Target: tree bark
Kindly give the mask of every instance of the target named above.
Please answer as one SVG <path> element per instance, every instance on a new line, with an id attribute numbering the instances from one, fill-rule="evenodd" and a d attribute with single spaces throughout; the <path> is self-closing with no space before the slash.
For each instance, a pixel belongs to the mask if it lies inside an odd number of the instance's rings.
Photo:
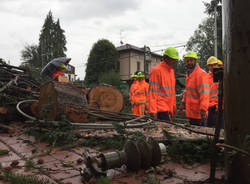
<path id="1" fill-rule="evenodd" d="M 86 95 L 82 93 L 83 92 L 70 83 L 65 83 L 59 82 L 51 81 L 42 86 L 40 93 L 38 107 L 39 117 L 43 119 L 54 120 L 58 120 L 60 119 L 62 115 L 66 115 L 69 121 L 73 122 L 77 122 L 81 123 L 84 122 L 87 117 L 87 114 L 83 113 L 82 109 L 86 108 L 87 104 Z M 44 110 L 48 110 L 47 112 L 43 113 Z"/>

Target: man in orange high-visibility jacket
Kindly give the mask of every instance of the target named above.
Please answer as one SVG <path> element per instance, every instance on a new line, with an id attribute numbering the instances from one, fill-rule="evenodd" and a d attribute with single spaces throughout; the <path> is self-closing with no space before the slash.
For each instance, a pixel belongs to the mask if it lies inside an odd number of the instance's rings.
<path id="1" fill-rule="evenodd" d="M 133 81 L 133 83 L 131 85 L 129 95 L 129 99 L 131 103 L 131 110 L 133 115 L 138 115 L 137 110 L 137 108 L 134 100 L 135 96 L 135 89 L 137 89 L 139 84 L 138 77 L 137 75 L 133 74 L 131 77 Z"/>
<path id="2" fill-rule="evenodd" d="M 204 125 L 205 121 L 207 117 L 207 113 L 209 104 L 209 94 L 210 90 L 208 78 L 208 74 L 203 70 L 200 67 L 197 62 L 198 58 L 197 54 L 192 51 L 188 51 L 184 56 L 185 65 L 186 65 L 188 72 L 187 76 L 186 74 L 185 91 L 183 97 L 182 103 L 180 107 L 180 113 L 185 107 L 186 111 L 186 115 L 190 120 L 190 124 L 195 125 Z"/>
<path id="3" fill-rule="evenodd" d="M 56 79 L 56 77 L 61 76 L 65 75 L 64 74 L 65 68 L 66 70 L 66 65 L 64 64 L 60 64 L 58 68 L 55 72 L 56 73 L 52 73 L 54 74 L 50 77 L 53 79 Z"/>
<path id="4" fill-rule="evenodd" d="M 212 56 L 210 57 L 209 57 L 207 61 L 207 65 L 209 70 L 208 77 L 210 88 L 209 108 L 208 111 L 207 126 L 210 127 L 215 127 L 216 121 L 217 121 L 218 103 L 218 82 L 214 82 L 213 79 L 213 71 L 214 67 L 216 67 L 218 63 L 218 59 L 216 57 Z"/>
<path id="5" fill-rule="evenodd" d="M 147 82 L 145 81 L 145 77 L 144 73 L 140 72 L 137 73 L 138 77 L 139 83 L 136 89 L 135 90 L 134 100 L 135 104 L 136 112 L 138 116 L 146 115 L 144 114 L 147 113 L 148 105 L 148 92 L 149 86 Z"/>
<path id="6" fill-rule="evenodd" d="M 224 119 L 223 115 L 224 103 L 224 99 L 222 99 L 222 113 L 219 115 L 222 117 L 218 117 L 219 110 L 218 108 L 219 104 L 219 99 L 218 95 L 219 91 L 219 84 L 218 82 L 214 82 L 214 77 L 213 72 L 215 68 L 222 68 L 223 70 L 223 62 L 220 60 L 216 58 L 216 63 L 211 61 L 214 61 L 215 58 L 212 56 L 208 59 L 207 64 L 207 65 L 210 71 L 209 75 L 210 85 L 210 99 L 208 113 L 207 125 L 210 127 L 215 127 L 217 121 L 220 120 L 221 120 L 221 127 L 224 128 Z M 222 84 L 223 86 L 223 83 Z"/>
<path id="7" fill-rule="evenodd" d="M 151 69 L 149 76 L 149 113 L 151 114 L 152 118 L 157 119 L 163 120 L 170 121 L 172 115 L 175 115 L 176 109 L 176 104 L 175 83 L 176 83 L 175 78 L 174 70 L 173 68 L 179 58 L 177 49 L 173 47 L 168 47 L 165 51 L 163 55 L 163 59 L 161 63 Z"/>

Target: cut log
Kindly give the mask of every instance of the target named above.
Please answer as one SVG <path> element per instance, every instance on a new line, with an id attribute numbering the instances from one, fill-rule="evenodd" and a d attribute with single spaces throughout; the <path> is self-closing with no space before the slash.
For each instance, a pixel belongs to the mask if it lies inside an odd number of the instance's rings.
<path id="1" fill-rule="evenodd" d="M 107 85 L 97 85 L 90 90 L 88 94 L 89 104 L 90 107 L 94 107 L 98 109 L 110 111 L 115 112 L 119 112 L 122 110 L 124 103 L 124 101 L 122 93 L 117 89 L 111 86 Z"/>
<path id="2" fill-rule="evenodd" d="M 40 89 L 40 93 L 38 106 L 39 118 L 51 120 L 58 120 L 60 119 L 62 115 L 66 115 L 69 121 L 83 123 L 87 117 L 87 114 L 83 113 L 82 109 L 86 108 L 87 104 L 86 95 L 82 93 L 83 92 L 70 83 L 65 83 L 59 82 L 51 81 L 47 83 Z M 44 113 L 44 110 L 47 110 L 47 113 Z"/>
<path id="3" fill-rule="evenodd" d="M 32 113 L 32 114 L 36 116 L 38 114 L 39 114 L 38 106 L 39 102 L 37 101 L 33 101 L 31 104 L 30 109 Z"/>
<path id="4" fill-rule="evenodd" d="M 58 82 L 69 82 L 69 79 L 65 76 L 58 76 Z"/>

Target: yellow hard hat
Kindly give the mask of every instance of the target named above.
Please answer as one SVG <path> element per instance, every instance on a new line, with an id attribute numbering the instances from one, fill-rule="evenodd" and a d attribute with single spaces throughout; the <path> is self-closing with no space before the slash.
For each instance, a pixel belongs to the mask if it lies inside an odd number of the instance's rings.
<path id="1" fill-rule="evenodd" d="M 137 78 L 138 76 L 139 75 L 133 74 L 131 74 L 131 78 Z"/>
<path id="2" fill-rule="evenodd" d="M 207 61 L 207 65 L 216 64 L 218 63 L 218 59 L 216 57 L 212 56 L 210 56 Z"/>
<path id="3" fill-rule="evenodd" d="M 142 72 L 138 72 L 138 77 L 142 77 L 140 78 L 145 77 L 144 73 Z"/>
<path id="4" fill-rule="evenodd" d="M 172 47 L 168 47 L 164 52 L 163 55 L 166 56 L 170 57 L 170 58 L 179 60 L 180 59 L 178 54 L 178 50 L 176 48 Z"/>
<path id="5" fill-rule="evenodd" d="M 193 58 L 197 60 L 198 58 L 197 53 L 193 51 L 188 51 L 184 56 L 184 58 Z"/>
<path id="6" fill-rule="evenodd" d="M 220 60 L 218 58 L 217 64 L 220 65 L 224 65 L 224 63 Z"/>
<path id="7" fill-rule="evenodd" d="M 62 69 L 66 69 L 66 65 L 64 64 L 60 64 L 60 66 Z"/>

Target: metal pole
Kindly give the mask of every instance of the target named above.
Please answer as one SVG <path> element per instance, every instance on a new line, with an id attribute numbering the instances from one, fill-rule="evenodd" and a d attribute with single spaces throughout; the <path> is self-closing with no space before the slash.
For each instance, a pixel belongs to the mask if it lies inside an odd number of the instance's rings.
<path id="1" fill-rule="evenodd" d="M 144 45 L 144 72 L 146 75 L 146 45 Z"/>

